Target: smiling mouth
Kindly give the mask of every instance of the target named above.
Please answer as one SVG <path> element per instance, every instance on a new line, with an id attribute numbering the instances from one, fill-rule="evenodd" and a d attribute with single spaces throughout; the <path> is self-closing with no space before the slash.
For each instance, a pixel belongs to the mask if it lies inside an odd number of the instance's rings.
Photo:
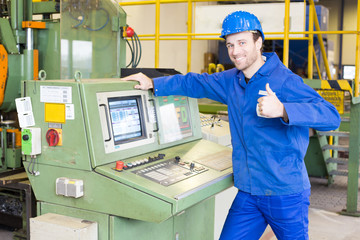
<path id="1" fill-rule="evenodd" d="M 244 59 L 246 58 L 244 57 L 236 57 L 234 58 L 236 62 L 239 62 L 243 60 Z"/>

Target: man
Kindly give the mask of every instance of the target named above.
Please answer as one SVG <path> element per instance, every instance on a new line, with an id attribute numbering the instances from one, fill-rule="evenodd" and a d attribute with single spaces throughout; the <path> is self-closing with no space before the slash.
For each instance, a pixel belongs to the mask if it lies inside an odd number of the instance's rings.
<path id="1" fill-rule="evenodd" d="M 146 90 L 153 88 L 156 96 L 171 95 L 184 95 L 197 98 L 202 98 L 206 97 L 228 105 L 229 121 L 231 130 L 233 153 L 234 184 L 239 190 L 230 209 L 220 237 L 221 240 L 258 240 L 269 223 L 278 239 L 283 240 L 308 239 L 308 212 L 310 192 L 310 184 L 305 165 L 303 160 L 309 143 L 309 127 L 323 131 L 337 129 L 340 123 L 340 117 L 336 109 L 308 86 L 304 84 L 301 78 L 293 73 L 283 65 L 275 53 L 262 53 L 262 47 L 264 36 L 259 20 L 252 13 L 238 11 L 228 15 L 223 22 L 221 38 L 225 38 L 229 56 L 236 68 L 210 75 L 189 73 L 184 76 L 180 75 L 157 78 L 153 80 L 140 73 L 122 79 L 140 81 L 134 88 Z"/>

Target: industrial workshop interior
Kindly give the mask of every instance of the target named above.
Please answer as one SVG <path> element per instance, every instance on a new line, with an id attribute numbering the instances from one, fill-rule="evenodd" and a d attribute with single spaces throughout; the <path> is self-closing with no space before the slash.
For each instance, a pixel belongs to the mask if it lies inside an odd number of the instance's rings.
<path id="1" fill-rule="evenodd" d="M 246 11 L 256 16 L 261 23 L 263 34 L 262 53 L 274 52 L 283 64 L 302 79 L 302 84 L 333 105 L 342 119 L 338 129 L 323 132 L 309 127 L 308 146 L 303 160 L 311 186 L 310 204 L 308 210 L 308 240 L 360 240 L 359 181 L 360 123 L 359 71 L 360 57 L 360 0 L 241 0 L 237 1 L 177 0 L 0 0 L 0 204 L 0 239 L 65 240 L 219 240 L 230 206 L 239 190 L 234 184 L 233 163 L 233 144 L 230 131 L 238 131 L 231 124 L 231 115 L 226 104 L 207 98 L 193 98 L 181 95 L 156 96 L 156 79 L 191 72 L 212 78 L 235 68 L 227 41 L 220 37 L 227 16 L 236 11 Z M 141 72 L 151 78 L 154 89 L 145 91 L 137 88 L 138 81 L 125 81 L 121 79 Z M 269 224 L 260 237 L 247 239 L 273 240 L 279 239 Z M 239 159 L 245 161 L 246 154 L 240 154 Z M 274 123 L 274 119 L 261 118 Z M 255 124 L 247 128 L 259 128 Z"/>

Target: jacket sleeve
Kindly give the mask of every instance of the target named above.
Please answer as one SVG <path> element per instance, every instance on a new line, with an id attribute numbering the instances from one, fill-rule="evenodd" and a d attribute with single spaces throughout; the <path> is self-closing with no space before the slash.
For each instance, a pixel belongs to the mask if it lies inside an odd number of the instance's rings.
<path id="1" fill-rule="evenodd" d="M 208 98 L 222 103 L 227 104 L 226 81 L 225 72 L 221 72 L 219 73 L 215 73 L 210 75 L 206 73 L 202 74 L 190 73 L 185 74 L 187 75 L 177 75 L 155 78 L 154 81 L 154 93 L 156 96 L 181 95 L 190 97 L 195 98 Z"/>
<path id="2" fill-rule="evenodd" d="M 339 127 L 341 120 L 340 116 L 336 108 L 332 104 L 325 100 L 314 90 L 303 82 L 303 80 L 299 77 L 292 77 L 285 81 L 282 88 L 282 96 L 284 96 L 283 104 L 288 115 L 289 119 L 288 125 L 305 126 L 313 128 L 316 130 L 323 131 L 335 130 Z"/>

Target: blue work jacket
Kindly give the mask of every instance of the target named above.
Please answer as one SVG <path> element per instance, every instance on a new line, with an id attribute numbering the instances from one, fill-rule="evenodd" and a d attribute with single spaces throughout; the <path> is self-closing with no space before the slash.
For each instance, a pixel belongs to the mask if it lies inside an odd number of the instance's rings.
<path id="1" fill-rule="evenodd" d="M 309 142 L 309 128 L 324 131 L 333 130 L 339 127 L 340 123 L 339 113 L 333 105 L 326 101 L 315 91 L 303 82 L 302 78 L 292 72 L 284 66 L 275 53 L 264 53 L 263 55 L 266 59 L 265 64 L 254 74 L 247 84 L 243 72 L 235 68 L 218 73 L 210 74 L 201 74 L 189 73 L 185 75 L 178 75 L 154 78 L 154 91 L 156 96 L 175 95 L 182 95 L 197 98 L 208 98 L 228 105 L 229 122 L 231 132 L 233 151 L 232 158 L 233 162 L 234 184 L 240 190 L 256 195 L 286 195 L 300 192 L 310 188 L 310 184 L 304 160 Z M 289 121 L 285 123 L 282 118 L 265 118 L 257 116 L 256 109 L 257 101 L 266 91 L 265 87 L 267 83 L 279 99 L 284 105 Z"/>

